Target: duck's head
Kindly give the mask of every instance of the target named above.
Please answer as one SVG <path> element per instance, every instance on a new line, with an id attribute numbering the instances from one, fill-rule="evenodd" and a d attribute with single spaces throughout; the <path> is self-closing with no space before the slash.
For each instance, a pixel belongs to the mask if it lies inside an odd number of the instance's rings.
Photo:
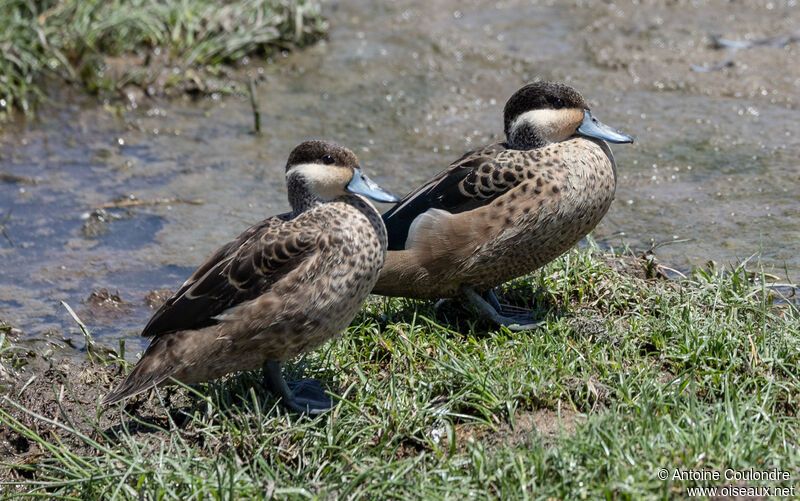
<path id="1" fill-rule="evenodd" d="M 507 142 L 512 148 L 525 150 L 539 147 L 566 139 L 574 135 L 580 135 L 601 139 L 614 143 L 633 143 L 632 137 L 617 131 L 593 117 L 585 100 L 575 89 L 564 84 L 552 82 L 535 82 L 521 88 L 508 99 L 504 111 L 504 123 Z"/>
<path id="2" fill-rule="evenodd" d="M 286 165 L 286 176 L 290 203 L 295 210 L 301 210 L 311 204 L 321 201 L 329 201 L 348 193 L 359 194 L 380 202 L 397 202 L 398 198 L 378 185 L 363 173 L 354 153 L 348 149 L 330 142 L 315 140 L 301 143 L 292 151 Z"/>

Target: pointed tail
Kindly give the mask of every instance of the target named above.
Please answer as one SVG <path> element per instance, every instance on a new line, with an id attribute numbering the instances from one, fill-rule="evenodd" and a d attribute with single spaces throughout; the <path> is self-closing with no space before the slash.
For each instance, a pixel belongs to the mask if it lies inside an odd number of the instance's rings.
<path id="1" fill-rule="evenodd" d="M 161 337 L 154 339 L 132 371 L 116 389 L 104 397 L 102 404 L 109 405 L 147 390 L 161 383 L 177 372 L 178 367 L 173 363 L 175 358 L 169 355 L 167 347 L 170 343 L 164 342 L 165 338 Z"/>

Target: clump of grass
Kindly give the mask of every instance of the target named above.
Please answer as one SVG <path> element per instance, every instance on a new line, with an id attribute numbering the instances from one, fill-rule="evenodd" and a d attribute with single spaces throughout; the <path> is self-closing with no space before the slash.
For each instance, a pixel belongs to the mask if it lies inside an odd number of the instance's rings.
<path id="1" fill-rule="evenodd" d="M 0 118 L 6 118 L 14 107 L 31 114 L 35 102 L 43 98 L 42 81 L 48 76 L 80 84 L 90 91 L 114 90 L 131 83 L 150 88 L 159 79 L 168 79 L 158 85 L 175 86 L 201 78 L 203 69 L 212 74 L 219 72 L 219 66 L 234 62 L 246 55 L 261 55 L 304 45 L 318 38 L 325 31 L 317 0 L 230 0 L 223 2 L 208 0 L 54 0 L 48 1 L 8 0 L 0 12 Z M 111 58 L 121 55 L 138 55 L 139 60 L 128 59 L 116 69 Z M 169 72 L 152 71 L 154 65 Z"/>
<path id="2" fill-rule="evenodd" d="M 121 375 L 77 372 L 77 376 L 44 375 L 25 390 L 0 399 L 0 429 L 9 430 L 1 442 L 18 444 L 3 460 L 8 472 L 1 487 L 7 494 L 91 499 L 112 497 L 239 498 L 461 498 L 566 498 L 682 498 L 695 482 L 658 479 L 658 469 L 781 469 L 800 479 L 800 336 L 800 314 L 791 303 L 775 304 L 761 274 L 748 271 L 745 265 L 729 270 L 705 268 L 678 282 L 651 277 L 652 263 L 633 257 L 610 256 L 590 248 L 569 252 L 536 274 L 509 285 L 504 300 L 530 303 L 547 318 L 539 330 L 515 333 L 483 326 L 455 305 L 434 309 L 432 303 L 376 298 L 369 302 L 342 339 L 313 354 L 294 367 L 327 382 L 341 401 L 332 412 L 313 418 L 285 413 L 261 387 L 259 373 L 245 373 L 189 390 L 161 390 L 149 400 L 137 398 L 126 408 L 100 409 L 99 400 Z M 37 406 L 47 394 L 60 396 L 59 405 Z"/>
<path id="3" fill-rule="evenodd" d="M 27 365 L 29 352 L 14 343 L 14 334 L 16 330 L 2 321 L 0 321 L 0 394 L 5 392 L 22 369 Z"/>

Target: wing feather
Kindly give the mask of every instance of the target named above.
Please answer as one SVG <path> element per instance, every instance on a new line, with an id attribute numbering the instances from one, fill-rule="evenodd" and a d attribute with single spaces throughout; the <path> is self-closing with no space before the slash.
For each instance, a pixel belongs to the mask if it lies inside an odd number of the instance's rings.
<path id="1" fill-rule="evenodd" d="M 310 250 L 322 233 L 322 228 L 314 228 L 314 220 L 289 220 L 286 214 L 267 219 L 243 232 L 238 238 L 221 247 L 201 266 L 192 275 L 170 299 L 156 311 L 142 332 L 144 337 L 157 337 L 167 333 L 182 330 L 197 329 L 216 323 L 215 317 L 235 305 L 255 298 L 267 292 L 277 280 L 293 269 L 310 254 Z"/>
<path id="2" fill-rule="evenodd" d="M 409 231 L 416 218 L 430 209 L 442 210 L 450 214 L 457 214 L 490 204 L 497 198 L 524 181 L 523 169 L 510 156 L 516 150 L 508 150 L 505 143 L 496 143 L 468 153 L 410 194 L 382 216 L 387 229 L 389 241 L 389 250 L 403 250 L 409 235 Z"/>

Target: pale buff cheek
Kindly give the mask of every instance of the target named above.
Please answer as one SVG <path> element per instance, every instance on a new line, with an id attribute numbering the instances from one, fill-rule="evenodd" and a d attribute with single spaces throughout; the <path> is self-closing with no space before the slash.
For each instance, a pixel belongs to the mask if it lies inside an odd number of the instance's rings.
<path id="1" fill-rule="evenodd" d="M 565 139 L 573 135 L 582 122 L 584 113 L 582 109 L 543 109 L 533 110 L 523 113 L 516 119 L 512 125 L 512 130 L 518 127 L 523 123 L 531 124 L 534 128 L 538 130 L 542 138 L 549 142 L 557 142 Z"/>
<path id="2" fill-rule="evenodd" d="M 317 196 L 325 200 L 329 200 L 345 194 L 345 188 L 353 176 L 352 170 L 345 167 L 336 167 L 313 163 L 303 164 L 292 167 L 286 174 L 287 179 L 292 176 L 302 176 L 306 181 L 307 187 Z"/>
<path id="3" fill-rule="evenodd" d="M 573 135 L 582 122 L 584 117 L 584 110 L 578 109 L 569 109 L 563 110 L 560 121 L 555 132 L 559 138 L 558 140 L 563 140 Z"/>

